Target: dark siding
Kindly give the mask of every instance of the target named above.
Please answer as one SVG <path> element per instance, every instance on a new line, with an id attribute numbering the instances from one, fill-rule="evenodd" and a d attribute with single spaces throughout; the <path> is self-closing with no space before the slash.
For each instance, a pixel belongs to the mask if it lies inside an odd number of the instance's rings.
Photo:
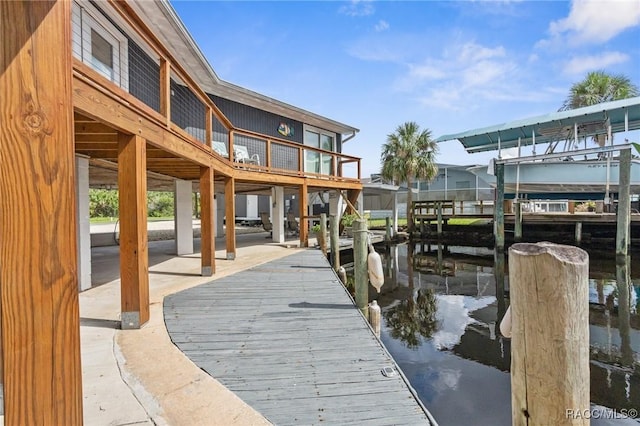
<path id="1" fill-rule="evenodd" d="M 247 215 L 247 196 L 243 194 L 237 194 L 235 197 L 235 216 L 238 217 L 246 217 Z"/>
<path id="2" fill-rule="evenodd" d="M 258 213 L 262 212 L 266 212 L 269 213 L 270 211 L 270 196 L 264 195 L 259 195 L 258 198 Z"/>
<path id="3" fill-rule="evenodd" d="M 294 120 L 249 106 L 216 96 L 210 95 L 211 98 L 225 115 L 236 127 L 270 136 L 293 141 L 299 143 L 303 143 L 303 125 L 301 122 Z M 278 133 L 279 124 L 283 122 L 292 126 L 294 130 L 294 134 L 290 137 L 286 137 Z"/>
<path id="4" fill-rule="evenodd" d="M 189 128 L 188 132 L 201 141 L 205 141 L 205 107 L 201 101 L 194 95 L 188 87 L 178 84 L 173 80 L 171 80 L 171 120 L 180 127 L 185 130 Z"/>

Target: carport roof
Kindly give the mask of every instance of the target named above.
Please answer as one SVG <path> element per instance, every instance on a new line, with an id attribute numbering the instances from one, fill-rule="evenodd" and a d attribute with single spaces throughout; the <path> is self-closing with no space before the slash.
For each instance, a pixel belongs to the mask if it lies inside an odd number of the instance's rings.
<path id="1" fill-rule="evenodd" d="M 578 127 L 578 136 L 582 138 L 607 133 L 607 124 L 611 125 L 612 133 L 615 133 L 640 129 L 640 97 L 602 103 L 596 105 L 523 119 L 460 133 L 440 136 L 435 142 L 441 142 L 458 139 L 469 153 L 517 147 L 519 137 L 521 145 L 529 145 L 533 143 L 535 133 L 535 143 L 546 143 L 566 139 L 574 138 L 574 128 Z"/>

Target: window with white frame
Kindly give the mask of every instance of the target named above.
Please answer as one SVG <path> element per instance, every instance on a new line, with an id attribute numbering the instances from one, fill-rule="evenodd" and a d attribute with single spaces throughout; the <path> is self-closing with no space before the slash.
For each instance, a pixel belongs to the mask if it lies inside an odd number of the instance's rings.
<path id="1" fill-rule="evenodd" d="M 335 151 L 335 134 L 319 129 L 308 126 L 305 126 L 304 135 L 304 145 L 328 151 Z M 332 174 L 332 155 L 312 150 L 305 150 L 305 171 L 315 173 L 330 175 Z"/>
<path id="2" fill-rule="evenodd" d="M 72 12 L 73 36 L 73 52 L 74 56 L 86 63 L 103 76 L 124 89 L 128 91 L 128 55 L 127 38 L 93 6 L 88 2 L 74 2 Z"/>

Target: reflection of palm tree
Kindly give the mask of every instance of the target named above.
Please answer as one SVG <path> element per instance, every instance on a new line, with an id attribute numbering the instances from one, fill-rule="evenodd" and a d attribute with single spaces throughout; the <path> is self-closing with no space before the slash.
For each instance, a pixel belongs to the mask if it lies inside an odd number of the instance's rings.
<path id="1" fill-rule="evenodd" d="M 419 346 L 419 337 L 430 338 L 437 329 L 438 325 L 436 317 L 437 301 L 434 293 L 432 289 L 419 289 L 414 301 L 413 296 L 382 312 L 392 337 L 403 342 L 410 348 L 415 348 Z"/>

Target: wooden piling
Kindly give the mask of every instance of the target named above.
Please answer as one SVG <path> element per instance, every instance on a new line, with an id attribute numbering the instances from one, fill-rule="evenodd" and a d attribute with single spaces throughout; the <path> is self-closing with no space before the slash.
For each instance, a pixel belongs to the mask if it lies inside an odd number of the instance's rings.
<path id="1" fill-rule="evenodd" d="M 575 227 L 575 241 L 577 245 L 580 245 L 581 244 L 582 232 L 582 222 L 576 222 Z"/>
<path id="2" fill-rule="evenodd" d="M 616 258 L 623 260 L 627 257 L 629 242 L 630 220 L 630 180 L 631 158 L 631 149 L 625 149 L 620 151 L 619 178 L 619 187 L 617 213 L 616 253 Z"/>
<path id="3" fill-rule="evenodd" d="M 386 217 L 385 220 L 385 231 L 386 229 L 385 236 L 385 240 L 386 242 L 390 242 L 391 240 L 392 231 L 391 230 L 391 219 L 388 217 Z"/>
<path id="4" fill-rule="evenodd" d="M 365 219 L 356 219 L 353 223 L 353 227 L 354 241 L 353 246 L 355 290 L 355 296 L 356 304 L 364 316 L 368 318 L 368 282 L 367 259 L 368 254 L 367 237 L 367 227 Z"/>
<path id="5" fill-rule="evenodd" d="M 504 243 L 505 239 L 504 232 L 504 164 L 496 163 L 495 166 L 495 173 L 497 185 L 496 196 L 496 200 L 494 208 L 494 226 L 495 246 L 497 251 L 504 251 Z"/>
<path id="6" fill-rule="evenodd" d="M 589 419 L 579 414 L 589 412 L 590 402 L 588 296 L 588 253 L 577 247 L 544 243 L 531 244 L 519 243 L 509 248 L 509 279 L 511 291 L 512 328 L 511 359 L 512 424 L 532 426 L 539 425 L 589 425 Z"/>
<path id="7" fill-rule="evenodd" d="M 437 235 L 441 237 L 443 230 L 442 221 L 443 223 L 442 210 L 442 202 L 438 202 L 437 205 Z"/>
<path id="8" fill-rule="evenodd" d="M 521 207 L 522 207 L 520 202 L 516 200 L 516 201 L 513 205 L 515 215 L 514 228 L 514 241 L 519 242 L 522 240 L 522 212 Z"/>
<path id="9" fill-rule="evenodd" d="M 339 226 L 338 219 L 335 215 L 331 215 L 329 219 L 330 223 L 330 236 L 331 256 L 331 260 L 333 269 L 337 272 L 340 267 L 340 259 L 339 236 Z"/>
<path id="10" fill-rule="evenodd" d="M 326 215 L 325 213 L 321 213 L 320 218 L 320 233 L 318 236 L 318 243 L 320 247 L 320 248 L 325 256 L 327 255 L 327 244 L 326 240 L 327 230 L 326 219 Z"/>

